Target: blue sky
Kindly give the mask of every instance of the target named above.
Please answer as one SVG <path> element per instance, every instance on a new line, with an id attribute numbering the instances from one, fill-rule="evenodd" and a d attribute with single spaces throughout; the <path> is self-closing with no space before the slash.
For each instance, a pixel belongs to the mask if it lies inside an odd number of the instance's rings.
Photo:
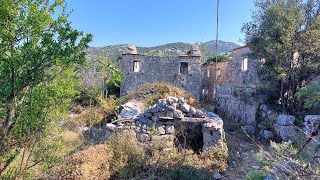
<path id="1" fill-rule="evenodd" d="M 146 46 L 148 47 L 173 42 L 186 42 L 191 43 L 204 42 L 215 39 L 216 17 L 216 0 L 67 0 L 68 8 L 73 10 L 70 19 L 74 27 L 87 33 L 94 34 L 94 39 L 90 46 L 103 46 L 117 44 L 135 43 L 139 46 Z M 253 0 L 220 0 L 220 8 L 219 39 L 227 41 L 231 41 L 240 44 L 239 40 L 245 38 L 241 32 L 241 28 L 243 23 L 250 20 L 253 8 L 254 10 Z"/>

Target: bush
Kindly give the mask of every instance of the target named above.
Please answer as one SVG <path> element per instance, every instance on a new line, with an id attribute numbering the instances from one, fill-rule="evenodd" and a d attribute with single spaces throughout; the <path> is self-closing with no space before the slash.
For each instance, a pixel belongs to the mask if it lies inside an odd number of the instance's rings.
<path id="1" fill-rule="evenodd" d="M 112 157 L 112 153 L 106 144 L 101 144 L 86 148 L 68 158 L 64 163 L 59 166 L 57 166 L 53 169 L 53 173 L 45 179 L 62 179 L 60 178 L 67 179 L 107 179 L 111 176 L 110 169 L 110 161 Z"/>
<path id="2" fill-rule="evenodd" d="M 131 177 L 131 178 L 136 176 L 134 175 L 141 173 L 142 168 L 145 163 L 144 152 L 144 150 L 137 143 L 136 139 L 131 136 L 130 136 L 123 134 L 119 134 L 111 137 L 109 142 L 108 143 L 108 144 L 110 151 L 113 155 L 111 159 L 110 160 L 110 171 L 113 175 L 112 177 L 115 179 L 127 179 Z"/>
<path id="3" fill-rule="evenodd" d="M 117 100 L 116 96 L 112 96 L 114 95 L 110 96 L 106 99 L 105 99 L 101 97 L 99 97 L 99 103 L 102 108 L 106 114 L 111 115 L 117 115 L 119 112 L 120 105 L 118 101 Z"/>
<path id="4" fill-rule="evenodd" d="M 211 64 L 217 62 L 222 62 L 231 60 L 233 58 L 230 56 L 229 56 L 220 55 L 216 56 L 208 58 L 208 60 L 202 65 L 206 65 Z"/>
<path id="5" fill-rule="evenodd" d="M 314 114 L 320 113 L 320 85 L 318 84 L 310 84 L 309 86 L 301 88 L 296 94 L 296 97 L 303 102 L 303 107 L 306 108 L 309 112 L 307 113 L 316 113 Z"/>
<path id="6" fill-rule="evenodd" d="M 198 104 L 196 103 L 198 103 L 192 95 L 186 91 L 179 88 L 171 85 L 167 83 L 153 82 L 155 83 L 148 83 L 144 85 L 136 91 L 129 94 L 119 99 L 121 104 L 122 103 L 132 100 L 136 100 L 140 101 L 144 103 L 145 107 L 148 107 L 153 105 L 157 103 L 159 99 L 163 99 L 169 96 L 182 97 L 184 97 L 187 101 L 187 103 L 193 106 Z"/>
<path id="7" fill-rule="evenodd" d="M 262 173 L 258 171 L 254 170 L 250 171 L 246 174 L 245 180 L 263 180 L 265 179 L 265 175 Z"/>

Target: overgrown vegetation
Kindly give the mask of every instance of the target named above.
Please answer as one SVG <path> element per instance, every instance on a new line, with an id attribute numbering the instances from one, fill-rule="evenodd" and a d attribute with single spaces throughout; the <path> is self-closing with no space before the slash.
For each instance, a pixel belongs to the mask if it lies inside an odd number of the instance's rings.
<path id="1" fill-rule="evenodd" d="M 202 65 L 207 65 L 218 62 L 222 62 L 231 60 L 232 58 L 231 56 L 219 55 L 215 56 L 214 56 L 207 59 L 206 62 Z"/>
<path id="2" fill-rule="evenodd" d="M 76 93 L 75 87 L 80 83 L 74 73 L 76 66 L 82 64 L 85 60 L 83 51 L 91 40 L 92 35 L 85 35 L 80 31 L 73 29 L 68 19 L 64 0 L 50 1 L 0 0 L 0 14 L 1 18 L 0 27 L 0 127 L 0 177 L 11 179 L 20 176 L 31 179 L 29 171 L 32 167 L 39 165 L 47 169 L 60 159 L 56 156 L 60 149 L 60 142 L 55 121 L 60 118 L 63 118 L 70 103 L 71 99 Z M 18 158 L 20 163 L 16 163 Z"/>
<path id="3" fill-rule="evenodd" d="M 222 170 L 226 168 L 226 152 L 213 150 L 198 156 L 193 151 L 189 150 L 179 152 L 175 149 L 164 152 L 160 144 L 155 144 L 145 151 L 137 142 L 135 138 L 122 134 L 118 134 L 117 136 L 113 136 L 108 143 L 93 146 L 85 149 L 73 155 L 65 161 L 66 163 L 61 164 L 54 169 L 51 173 L 51 179 L 61 177 L 65 177 L 71 179 L 86 179 L 90 178 L 105 179 L 133 179 L 157 178 L 172 179 L 209 179 L 212 171 Z"/>
<path id="4" fill-rule="evenodd" d="M 319 41 L 320 37 L 320 18 L 319 14 L 320 10 L 319 0 L 298 1 L 294 0 L 279 0 L 275 1 L 263 0 L 259 0 L 255 2 L 257 9 L 253 15 L 253 20 L 244 25 L 243 29 L 246 34 L 246 41 L 253 53 L 253 58 L 260 59 L 262 63 L 259 74 L 262 83 L 259 88 L 268 95 L 268 100 L 270 104 L 281 107 L 282 111 L 295 114 L 302 108 L 299 100 L 296 95 L 299 90 L 307 85 L 314 77 L 320 73 L 320 45 Z M 308 109 L 310 113 L 314 109 Z"/>
<path id="5" fill-rule="evenodd" d="M 309 85 L 300 89 L 296 94 L 296 97 L 303 103 L 303 107 L 308 110 L 317 114 L 320 114 L 320 85 L 315 83 L 313 83 Z"/>
<path id="6" fill-rule="evenodd" d="M 153 82 L 155 83 L 148 83 L 144 85 L 136 91 L 133 92 L 119 99 L 120 103 L 126 102 L 130 100 L 138 100 L 144 103 L 145 107 L 148 107 L 153 105 L 157 103 L 159 99 L 163 99 L 169 96 L 180 97 L 184 97 L 186 100 L 188 104 L 193 105 L 191 106 L 197 105 L 198 102 L 196 100 L 191 94 L 186 91 L 171 85 L 167 83 Z"/>
<path id="7" fill-rule="evenodd" d="M 258 171 L 254 174 L 261 176 L 272 172 L 276 174 L 277 178 L 284 179 L 298 179 L 307 177 L 311 178 L 312 177 L 319 177 L 320 175 L 319 161 L 316 159 L 315 153 L 309 152 L 306 154 L 297 154 L 298 150 L 291 142 L 287 142 L 277 143 L 270 141 L 270 149 L 267 150 L 262 148 L 260 150 L 256 155 L 255 153 L 255 158 L 260 161 L 263 166 L 259 172 Z"/>

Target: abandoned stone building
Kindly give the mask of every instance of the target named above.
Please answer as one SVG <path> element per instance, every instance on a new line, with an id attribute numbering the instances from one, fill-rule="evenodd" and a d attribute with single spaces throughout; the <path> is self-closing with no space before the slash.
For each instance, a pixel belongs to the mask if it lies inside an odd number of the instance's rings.
<path id="1" fill-rule="evenodd" d="M 255 124 L 256 114 L 258 107 L 261 103 L 259 97 L 256 93 L 255 87 L 258 82 L 258 75 L 257 73 L 260 61 L 250 58 L 251 51 L 247 46 L 237 48 L 232 51 L 232 59 L 228 61 L 206 64 L 208 65 L 203 66 L 202 77 L 202 86 L 201 84 L 202 91 L 201 98 L 210 103 L 215 103 L 215 106 L 218 113 L 246 127 L 249 131 L 253 133 Z"/>
<path id="2" fill-rule="evenodd" d="M 166 82 L 171 84 L 177 87 L 184 89 L 192 94 L 196 99 L 200 100 L 200 81 L 201 83 L 200 60 L 201 54 L 198 46 L 193 46 L 192 49 L 188 53 L 188 55 L 176 56 L 150 56 L 139 54 L 136 49 L 135 45 L 130 45 L 127 52 L 123 54 L 120 61 L 122 70 L 124 73 L 124 78 L 120 86 L 121 91 L 119 96 L 123 96 L 137 89 L 141 86 L 146 83 L 159 82 Z"/>

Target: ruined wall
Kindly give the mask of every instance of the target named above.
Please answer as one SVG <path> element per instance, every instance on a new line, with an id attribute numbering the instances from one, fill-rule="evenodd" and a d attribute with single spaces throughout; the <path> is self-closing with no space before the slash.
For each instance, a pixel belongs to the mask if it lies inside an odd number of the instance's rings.
<path id="1" fill-rule="evenodd" d="M 263 96 L 256 94 L 255 86 L 258 82 L 258 76 L 257 74 L 259 66 L 260 61 L 250 58 L 251 50 L 247 47 L 241 47 L 234 50 L 232 54 L 232 58 L 227 64 L 226 69 L 225 67 L 226 73 L 225 78 L 220 84 L 216 86 L 215 102 L 218 113 L 226 117 L 234 122 L 236 122 L 243 126 L 249 134 L 254 134 L 256 130 L 256 113 L 259 106 L 264 100 Z"/>
<path id="2" fill-rule="evenodd" d="M 229 79 L 228 84 L 232 86 L 252 86 L 256 85 L 257 82 L 258 84 L 258 74 L 257 74 L 259 66 L 260 61 L 250 58 L 249 56 L 251 52 L 249 48 L 247 47 L 241 47 L 243 48 L 238 48 L 233 50 L 232 55 L 232 60 L 229 61 L 228 66 L 228 70 L 230 75 Z M 247 70 L 243 70 L 243 63 L 244 58 L 248 58 Z"/>
<path id="3" fill-rule="evenodd" d="M 202 88 L 201 92 L 202 99 L 208 102 L 213 102 L 214 100 L 214 90 L 215 82 L 220 85 L 222 84 L 226 84 L 228 82 L 229 78 L 228 61 L 224 61 L 226 62 L 218 62 L 216 66 L 215 67 L 215 63 L 213 63 L 206 65 L 202 67 L 202 83 L 201 88 Z M 215 68 L 217 69 L 217 73 L 215 73 Z M 217 78 L 216 80 L 216 76 L 217 74 Z"/>
<path id="4" fill-rule="evenodd" d="M 123 54 L 121 61 L 121 67 L 124 74 L 124 78 L 122 82 L 120 87 L 121 91 L 120 96 L 124 96 L 131 92 L 136 90 L 142 85 L 146 83 L 151 83 L 156 81 L 169 83 L 177 87 L 184 89 L 192 94 L 196 99 L 200 99 L 200 56 L 193 55 L 187 56 L 173 56 L 168 57 L 152 56 L 148 56 L 136 54 Z M 180 73 L 181 62 L 188 63 L 188 69 L 186 74 Z M 140 72 L 134 72 L 134 62 L 140 62 Z"/>
<path id="5" fill-rule="evenodd" d="M 211 112 L 207 113 L 203 110 L 197 109 L 187 104 L 183 98 L 169 97 L 165 99 L 160 99 L 158 104 L 148 108 L 143 112 L 138 112 L 136 108 L 140 105 L 132 105 L 136 103 L 129 102 L 124 105 L 125 107 L 120 114 L 120 118 L 114 123 L 108 123 L 96 129 L 87 130 L 87 137 L 92 140 L 92 143 L 96 143 L 107 140 L 111 134 L 118 133 L 124 133 L 136 138 L 139 143 L 144 147 L 150 147 L 150 145 L 160 145 L 164 149 L 168 149 L 176 147 L 179 148 L 179 144 L 176 144 L 180 134 L 185 132 L 186 138 L 193 137 L 195 133 L 202 133 L 202 139 L 195 139 L 200 146 L 200 151 L 206 151 L 215 148 L 221 149 L 225 148 L 224 145 L 225 138 L 222 119 L 217 115 Z M 186 128 L 186 124 L 200 125 L 198 132 L 189 132 Z M 125 115 L 125 118 L 121 118 L 121 115 Z"/>
<path id="6" fill-rule="evenodd" d="M 238 123 L 246 129 L 249 134 L 255 134 L 256 119 L 256 115 L 257 109 L 262 100 L 257 98 L 256 97 L 256 93 L 254 88 L 229 87 L 223 86 L 217 86 L 216 101 L 216 107 L 219 114 L 234 122 Z"/>

